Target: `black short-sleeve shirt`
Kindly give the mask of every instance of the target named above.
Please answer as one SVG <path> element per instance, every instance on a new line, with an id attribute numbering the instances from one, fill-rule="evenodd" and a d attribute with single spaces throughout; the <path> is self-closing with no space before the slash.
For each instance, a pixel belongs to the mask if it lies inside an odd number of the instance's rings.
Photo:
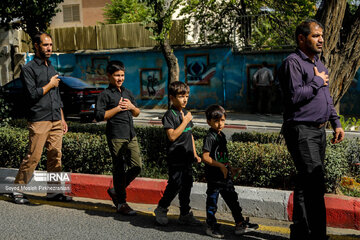
<path id="1" fill-rule="evenodd" d="M 135 99 L 133 95 L 129 90 L 122 86 L 121 86 L 120 90 L 114 86 L 110 84 L 108 88 L 103 91 L 99 96 L 97 100 L 95 111 L 95 117 L 97 121 L 104 121 L 105 111 L 112 109 L 117 106 L 121 98 L 122 97 L 130 100 L 133 105 L 137 107 Z M 107 138 L 112 139 L 126 139 L 130 140 L 136 136 L 134 128 L 132 112 L 130 110 L 118 112 L 111 118 L 107 120 L 106 133 Z"/>
<path id="2" fill-rule="evenodd" d="M 204 153 L 205 151 L 210 153 L 210 157 L 215 160 L 226 165 L 229 163 L 227 144 L 226 136 L 223 132 L 217 133 L 214 129 L 210 128 L 203 142 L 203 149 Z M 220 168 L 212 166 L 206 164 L 205 167 L 206 174 L 206 178 L 208 182 L 215 182 L 222 181 L 224 180 L 224 176 L 220 169 Z"/>
<path id="3" fill-rule="evenodd" d="M 194 155 L 192 139 L 192 133 L 193 123 L 191 120 L 186 127 L 183 132 L 176 140 L 172 142 L 167 138 L 167 147 L 168 151 L 167 156 L 169 166 L 189 167 L 194 161 Z M 163 126 L 165 130 L 168 129 L 175 129 L 179 127 L 183 120 L 180 111 L 173 107 L 170 108 L 164 115 L 162 119 Z M 184 117 L 188 112 L 184 109 L 183 109 Z"/>

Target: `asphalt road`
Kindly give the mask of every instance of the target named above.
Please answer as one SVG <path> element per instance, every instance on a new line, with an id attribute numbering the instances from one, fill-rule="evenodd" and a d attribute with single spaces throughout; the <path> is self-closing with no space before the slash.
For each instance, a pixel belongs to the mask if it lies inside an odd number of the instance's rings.
<path id="1" fill-rule="evenodd" d="M 212 239 L 204 234 L 204 227 L 195 227 L 178 225 L 176 220 L 177 216 L 171 216 L 169 225 L 165 227 L 156 225 L 151 212 L 144 210 L 134 217 L 129 217 L 116 214 L 109 204 L 78 201 L 70 204 L 50 203 L 41 199 L 32 200 L 32 205 L 17 205 L 7 200 L 9 199 L 1 196 L 0 207 L 1 222 L 0 233 L 0 239 L 145 239 L 147 240 L 154 239 L 158 240 L 163 239 Z M 262 232 L 250 233 L 242 237 L 238 237 L 233 234 L 233 226 L 224 223 L 222 227 L 227 239 L 287 239 L 287 237 L 277 233 L 268 233 Z"/>
<path id="2" fill-rule="evenodd" d="M 124 216 L 117 214 L 112 206 L 110 201 L 104 201 L 81 198 L 75 198 L 75 201 L 70 203 L 48 202 L 43 197 L 31 196 L 31 205 L 17 205 L 11 202 L 9 198 L 5 196 L 0 196 L 0 239 L 74 239 L 78 240 L 83 239 L 136 239 L 153 240 L 168 239 L 212 239 L 204 234 L 205 226 L 196 227 L 190 226 L 184 226 L 177 224 L 177 220 L 178 209 L 170 209 L 169 213 L 170 217 L 170 222 L 168 226 L 160 226 L 155 223 L 152 213 L 156 205 L 135 204 L 129 203 L 133 208 L 139 211 L 137 216 L 133 217 Z M 243 240 L 266 239 L 283 240 L 288 239 L 288 222 L 282 222 L 255 218 L 251 220 L 260 225 L 259 231 L 236 237 L 233 233 L 233 225 L 231 221 L 231 216 L 218 215 L 226 239 L 245 239 Z M 356 240 L 360 238 L 359 231 L 337 229 L 336 234 L 333 229 L 332 239 Z M 195 211 L 194 213 L 198 218 L 204 222 L 204 212 Z"/>

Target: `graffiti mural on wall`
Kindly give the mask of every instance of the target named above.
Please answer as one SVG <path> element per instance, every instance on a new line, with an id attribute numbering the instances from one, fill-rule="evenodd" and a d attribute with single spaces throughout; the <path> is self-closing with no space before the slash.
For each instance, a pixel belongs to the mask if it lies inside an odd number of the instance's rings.
<path id="1" fill-rule="evenodd" d="M 144 99 L 161 99 L 164 97 L 165 91 L 165 82 L 162 78 L 162 72 L 160 68 L 144 68 L 140 69 L 140 80 L 141 98 Z"/>
<path id="2" fill-rule="evenodd" d="M 210 79 L 214 76 L 216 71 L 216 67 L 215 64 L 209 64 L 209 54 L 188 54 L 190 55 L 185 55 L 185 80 L 188 85 L 209 85 L 210 83 Z"/>
<path id="3" fill-rule="evenodd" d="M 109 59 L 109 57 L 92 57 L 91 60 L 91 65 L 89 64 L 86 65 L 85 74 L 85 80 L 89 82 L 96 85 L 108 85 L 108 78 L 106 74 L 106 69 Z"/>

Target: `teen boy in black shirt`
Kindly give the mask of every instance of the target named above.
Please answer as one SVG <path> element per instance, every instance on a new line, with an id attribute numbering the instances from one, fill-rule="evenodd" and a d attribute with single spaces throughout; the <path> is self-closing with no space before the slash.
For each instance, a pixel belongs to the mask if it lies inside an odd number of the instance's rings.
<path id="1" fill-rule="evenodd" d="M 226 144 L 227 144 L 226 138 L 223 132 L 221 131 L 224 127 L 226 118 L 226 114 L 224 108 L 219 105 L 212 105 L 205 111 L 207 122 L 211 126 L 206 137 L 204 140 L 202 160 L 206 163 L 207 195 L 206 207 L 207 219 L 206 221 L 208 226 L 206 233 L 208 235 L 217 238 L 222 238 L 224 237 L 217 223 L 215 216 L 219 194 L 222 196 L 231 211 L 236 224 L 235 229 L 235 234 L 238 235 L 257 229 L 259 225 L 249 223 L 249 219 L 244 219 L 241 208 L 238 201 L 238 197 L 233 184 L 231 172 L 236 172 L 229 165 L 228 152 Z"/>
<path id="2" fill-rule="evenodd" d="M 113 179 L 114 189 L 108 189 L 108 192 L 114 203 L 119 213 L 126 215 L 136 215 L 136 213 L 126 202 L 126 188 L 136 177 L 140 173 L 142 165 L 140 151 L 133 124 L 133 117 L 137 117 L 140 113 L 140 111 L 136 104 L 135 99 L 132 93 L 122 85 L 125 79 L 125 69 L 124 64 L 120 61 L 110 61 L 107 67 L 107 73 L 110 83 L 108 88 L 99 95 L 96 106 L 95 115 L 97 121 L 107 120 L 106 131 L 107 139 L 113 162 Z M 131 156 L 130 162 L 125 161 L 124 157 L 126 150 L 130 150 Z M 125 164 L 129 166 L 125 172 Z"/>
<path id="3" fill-rule="evenodd" d="M 156 222 L 161 225 L 165 225 L 168 223 L 167 212 L 171 202 L 179 192 L 180 211 L 179 224 L 197 225 L 201 224 L 200 221 L 195 218 L 190 210 L 190 194 L 193 183 L 192 168 L 192 163 L 194 162 L 194 158 L 199 162 L 201 161 L 200 157 L 196 154 L 194 140 L 192 134 L 192 128 L 193 126 L 191 113 L 184 109 L 188 101 L 189 95 L 189 88 L 184 82 L 172 82 L 169 87 L 169 94 L 172 104 L 171 108 L 164 115 L 162 120 L 164 128 L 166 131 L 168 142 L 168 146 L 167 159 L 169 171 L 169 177 L 168 184 L 161 199 L 158 204 L 158 206 L 155 210 Z"/>

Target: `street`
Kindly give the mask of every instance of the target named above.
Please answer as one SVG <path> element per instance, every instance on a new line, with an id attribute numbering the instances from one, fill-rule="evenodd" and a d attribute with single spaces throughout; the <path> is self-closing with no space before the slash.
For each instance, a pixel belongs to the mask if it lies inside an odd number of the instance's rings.
<path id="1" fill-rule="evenodd" d="M 1 218 L 0 233 L 1 231 L 0 239 L 118 239 L 144 239 L 148 240 L 155 239 L 213 239 L 205 235 L 205 231 L 204 212 L 194 211 L 194 214 L 204 223 L 204 227 L 183 226 L 176 223 L 178 209 L 171 208 L 169 212 L 170 218 L 169 226 L 162 226 L 156 225 L 152 213 L 155 205 L 136 204 L 130 203 L 133 208 L 139 211 L 137 216 L 133 217 L 124 216 L 117 214 L 109 201 L 96 200 L 83 198 L 76 198 L 72 203 L 49 202 L 40 196 L 30 196 L 31 201 L 31 205 L 17 205 L 11 202 L 7 196 L 4 195 L 0 197 L 0 210 Z M 277 240 L 288 239 L 288 222 L 283 222 L 256 218 L 252 218 L 253 222 L 259 223 L 260 226 L 259 231 L 236 237 L 233 233 L 233 226 L 231 220 L 231 216 L 219 215 L 220 221 L 226 239 L 272 239 Z M 359 231 L 339 229 L 334 229 L 330 232 L 332 239 L 360 239 Z"/>

